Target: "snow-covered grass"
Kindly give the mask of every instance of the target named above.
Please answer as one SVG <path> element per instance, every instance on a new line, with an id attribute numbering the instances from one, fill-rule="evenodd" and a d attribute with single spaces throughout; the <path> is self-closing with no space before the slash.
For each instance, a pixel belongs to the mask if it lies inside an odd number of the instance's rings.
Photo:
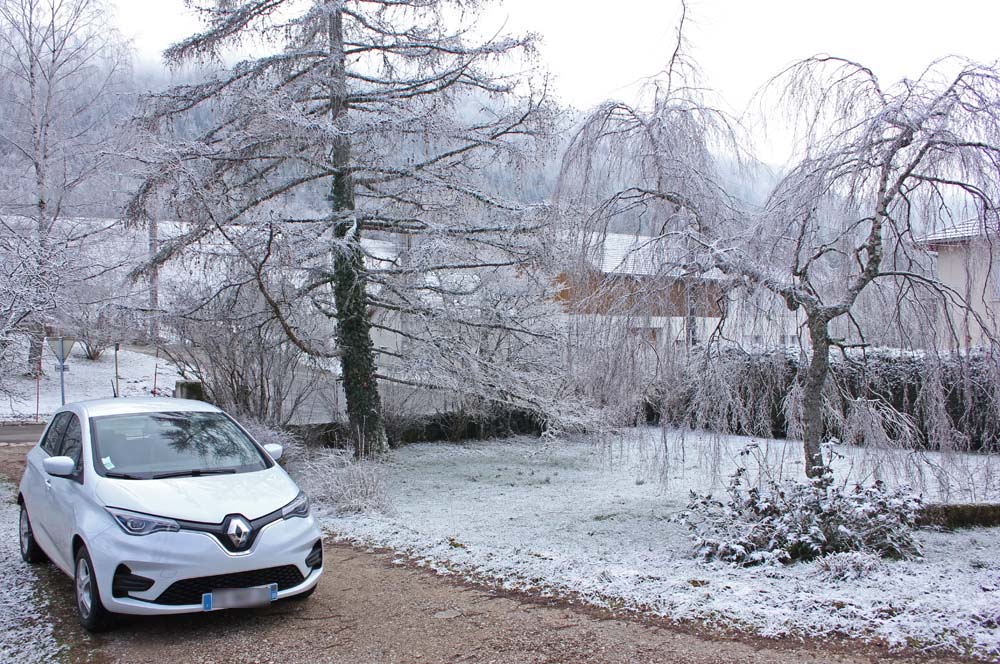
<path id="1" fill-rule="evenodd" d="M 62 649 L 53 637 L 53 626 L 46 618 L 46 601 L 39 595 L 37 574 L 21 560 L 18 548 L 18 525 L 19 513 L 13 488 L 0 480 L 0 660 L 6 664 L 52 661 Z"/>
<path id="2" fill-rule="evenodd" d="M 388 470 L 395 513 L 358 515 L 322 513 L 326 527 L 343 539 L 370 546 L 387 547 L 440 571 L 544 594 L 561 594 L 603 606 L 641 611 L 677 620 L 695 620 L 752 630 L 763 635 L 817 635 L 838 633 L 899 646 L 907 644 L 996 658 L 1000 651 L 1000 529 L 978 529 L 953 532 L 920 531 L 917 536 L 924 552 L 923 559 L 868 565 L 851 564 L 847 573 L 818 562 L 748 568 L 694 559 L 688 530 L 670 519 L 686 507 L 690 490 L 708 492 L 749 440 L 695 436 L 661 435 L 659 430 L 641 429 L 624 433 L 616 443 L 602 445 L 580 440 L 548 445 L 526 439 L 468 444 L 419 444 L 398 449 Z M 795 448 L 779 454 L 777 441 L 760 441 L 772 453 L 786 456 L 789 475 L 798 458 Z M 668 448 L 674 463 L 664 472 L 663 449 Z"/>
<path id="3" fill-rule="evenodd" d="M 60 407 L 60 390 L 59 373 L 53 369 L 57 361 L 46 344 L 43 357 L 44 375 L 37 384 L 36 379 L 20 375 L 8 378 L 11 395 L 0 398 L 0 420 L 34 421 L 36 415 L 36 396 L 39 417 L 44 420 Z M 119 384 L 122 396 L 151 396 L 154 385 L 154 371 L 157 394 L 169 396 L 179 376 L 174 368 L 162 357 L 130 350 L 120 350 L 118 356 Z M 113 383 L 115 375 L 114 349 L 106 350 L 97 361 L 87 360 L 79 344 L 73 348 L 67 363 L 71 369 L 65 374 L 66 402 L 113 396 Z"/>

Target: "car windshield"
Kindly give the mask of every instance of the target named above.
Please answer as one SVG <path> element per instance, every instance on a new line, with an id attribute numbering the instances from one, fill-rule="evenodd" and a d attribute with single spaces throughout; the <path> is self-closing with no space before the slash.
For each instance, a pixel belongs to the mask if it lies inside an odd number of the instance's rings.
<path id="1" fill-rule="evenodd" d="M 137 479 L 247 472 L 265 469 L 270 465 L 258 448 L 236 424 L 224 414 L 216 412 L 155 412 L 151 413 L 112 415 L 90 418 L 95 465 L 99 474 L 110 477 Z"/>

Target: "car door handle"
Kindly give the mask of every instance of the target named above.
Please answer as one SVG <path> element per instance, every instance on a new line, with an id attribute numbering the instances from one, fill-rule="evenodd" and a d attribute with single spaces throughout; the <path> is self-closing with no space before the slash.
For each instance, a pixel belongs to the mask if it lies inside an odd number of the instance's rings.
<path id="1" fill-rule="evenodd" d="M 44 484 L 45 482 L 46 490 L 51 489 L 51 482 L 49 479 L 45 479 Z"/>

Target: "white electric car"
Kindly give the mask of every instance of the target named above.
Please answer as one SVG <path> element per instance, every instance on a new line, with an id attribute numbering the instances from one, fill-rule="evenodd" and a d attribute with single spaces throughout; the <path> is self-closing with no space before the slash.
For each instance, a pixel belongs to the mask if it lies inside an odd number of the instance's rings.
<path id="1" fill-rule="evenodd" d="M 94 632 L 108 627 L 114 614 L 168 614 L 265 605 L 275 600 L 312 593 L 323 570 L 321 534 L 310 512 L 309 501 L 275 460 L 281 456 L 281 445 L 260 446 L 234 420 L 214 406 L 196 401 L 158 398 L 97 400 L 66 405 L 55 414 L 38 443 L 29 453 L 18 496 L 20 507 L 20 550 L 25 562 L 39 562 L 46 557 L 73 578 L 82 626 Z"/>

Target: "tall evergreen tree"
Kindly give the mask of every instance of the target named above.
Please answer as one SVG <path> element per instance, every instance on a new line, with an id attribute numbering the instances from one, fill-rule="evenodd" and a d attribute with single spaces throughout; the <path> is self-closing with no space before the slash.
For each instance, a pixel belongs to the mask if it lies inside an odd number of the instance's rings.
<path id="1" fill-rule="evenodd" d="M 387 448 L 372 337 L 373 306 L 429 320 L 439 316 L 448 300 L 472 295 L 476 287 L 431 279 L 426 275 L 524 265 L 529 258 L 518 243 L 526 228 L 524 205 L 509 202 L 491 190 L 483 169 L 495 162 L 512 164 L 542 128 L 544 95 L 535 96 L 526 73 L 500 74 L 501 69 L 526 65 L 531 39 L 499 37 L 471 44 L 469 25 L 481 3 L 438 0 L 220 1 L 201 7 L 208 29 L 170 48 L 165 55 L 172 63 L 216 59 L 226 47 L 261 43 L 269 54 L 244 61 L 199 84 L 180 86 L 152 99 L 145 119 L 160 130 L 186 114 L 209 108 L 215 115 L 213 126 L 190 141 L 164 140 L 143 156 L 149 168 L 146 181 L 129 208 L 132 217 L 142 218 L 147 205 L 165 191 L 178 217 L 189 223 L 182 234 L 163 241 L 154 262 L 162 262 L 207 235 L 220 234 L 244 257 L 272 313 L 291 341 L 313 355 L 338 357 L 357 457 L 385 455 Z M 326 343 L 322 331 L 300 325 L 295 313 L 307 304 L 336 320 L 336 344 Z M 419 249 L 375 260 L 361 239 L 377 237 L 398 247 Z M 439 347 L 430 325 L 408 330 L 400 322 L 376 324 Z M 298 271 L 294 285 L 275 277 L 283 270 Z M 480 328 L 481 322 L 464 319 L 458 323 Z"/>

